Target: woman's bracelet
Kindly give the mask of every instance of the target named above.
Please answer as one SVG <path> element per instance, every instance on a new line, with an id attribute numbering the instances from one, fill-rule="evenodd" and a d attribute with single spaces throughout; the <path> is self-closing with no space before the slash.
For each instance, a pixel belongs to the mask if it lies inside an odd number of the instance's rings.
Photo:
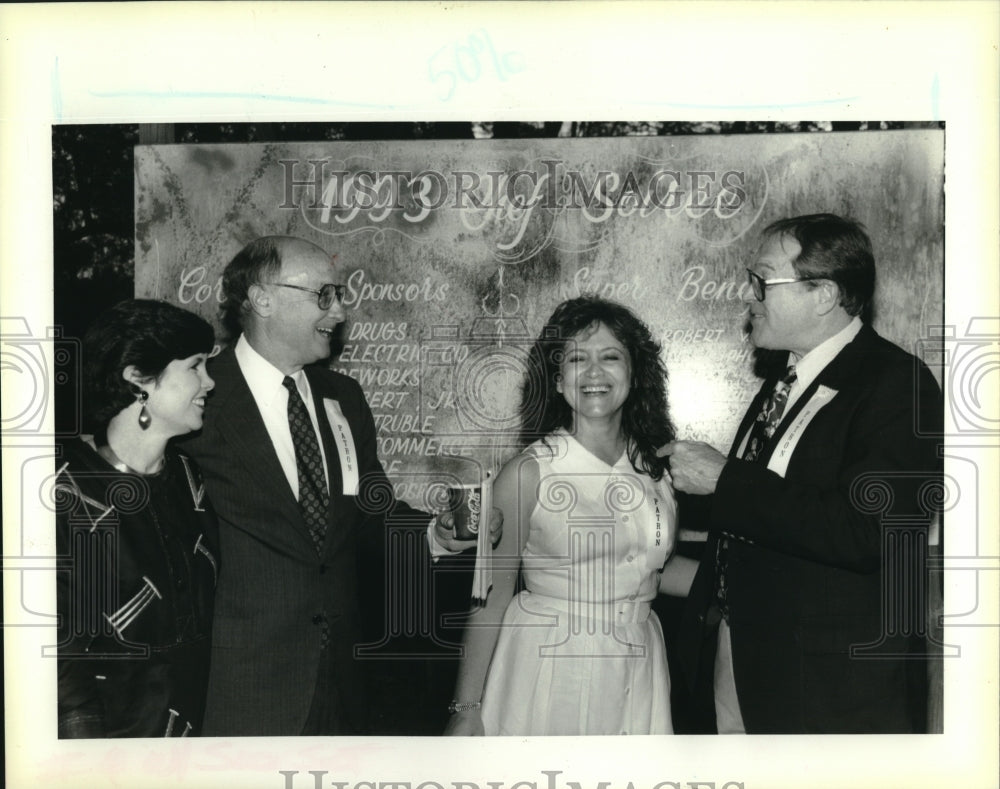
<path id="1" fill-rule="evenodd" d="M 479 710 L 481 707 L 481 701 L 469 702 L 461 702 L 454 700 L 448 705 L 448 711 L 451 713 Z"/>

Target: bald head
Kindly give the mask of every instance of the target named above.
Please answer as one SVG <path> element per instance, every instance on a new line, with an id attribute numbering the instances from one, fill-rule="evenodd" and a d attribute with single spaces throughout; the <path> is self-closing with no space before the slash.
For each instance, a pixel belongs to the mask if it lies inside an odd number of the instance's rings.
<path id="1" fill-rule="evenodd" d="M 335 298 L 326 310 L 321 308 L 318 292 L 326 285 L 341 284 L 340 272 L 332 257 L 319 246 L 300 238 L 285 236 L 266 236 L 251 242 L 234 257 L 223 274 L 223 321 L 234 338 L 242 331 L 253 347 L 273 364 L 287 373 L 329 356 L 332 331 L 345 318 L 342 304 Z"/>

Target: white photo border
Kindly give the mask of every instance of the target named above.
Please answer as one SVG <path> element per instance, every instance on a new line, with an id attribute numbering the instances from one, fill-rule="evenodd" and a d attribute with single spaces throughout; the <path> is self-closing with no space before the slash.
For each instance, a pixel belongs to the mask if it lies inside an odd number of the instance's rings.
<path id="1" fill-rule="evenodd" d="M 995 3 L 745 2 L 720 3 L 162 3 L 13 5 L 0 8 L 0 317 L 24 321 L 36 337 L 52 324 L 52 125 L 61 123 L 434 120 L 943 120 L 946 125 L 946 322 L 960 337 L 998 324 L 998 105 L 1000 11 Z M 21 625 L 21 588 L 36 583 L 44 568 L 21 557 L 44 554 L 46 526 L 21 529 L 32 510 L 18 496 L 22 458 L 46 452 L 46 441 L 3 441 L 6 757 L 8 787 L 229 786 L 283 788 L 402 786 L 508 789 L 618 788 L 852 786 L 991 786 L 996 781 L 998 753 L 998 540 L 996 501 L 989 482 L 997 478 L 997 433 L 985 431 L 950 442 L 945 465 L 972 467 L 982 489 L 962 498 L 951 518 L 978 525 L 977 554 L 951 560 L 945 587 L 946 612 L 960 613 L 963 600 L 976 607 L 971 626 L 948 628 L 945 641 L 962 646 L 962 658 L 946 662 L 945 734 L 910 737 L 676 737 L 501 739 L 209 738 L 182 742 L 60 741 L 55 738 L 55 661 L 36 660 L 52 629 Z M 441 61 L 474 37 L 493 42 L 489 60 L 463 73 Z"/>

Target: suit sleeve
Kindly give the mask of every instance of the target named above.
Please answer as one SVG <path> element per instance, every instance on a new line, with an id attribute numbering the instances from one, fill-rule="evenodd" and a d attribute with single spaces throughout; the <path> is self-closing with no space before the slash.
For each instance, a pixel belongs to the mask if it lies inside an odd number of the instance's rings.
<path id="1" fill-rule="evenodd" d="M 377 452 L 377 428 L 363 391 L 355 384 L 351 390 L 351 422 L 359 464 L 359 486 L 357 502 L 361 515 L 357 557 L 362 631 L 367 642 L 379 642 L 392 628 L 388 621 L 393 601 L 390 597 L 390 588 L 409 597 L 413 590 L 398 588 L 406 585 L 409 579 L 421 577 L 418 567 L 429 567 L 431 563 L 424 533 L 431 516 L 406 504 L 395 497 L 392 484 L 385 472 Z"/>
<path id="2" fill-rule="evenodd" d="M 826 445 L 808 449 L 816 455 L 816 467 L 830 468 L 829 478 L 790 473 L 786 479 L 760 464 L 731 459 L 722 472 L 712 501 L 711 528 L 745 538 L 766 547 L 811 561 L 860 572 L 872 572 L 880 566 L 883 551 L 882 524 L 887 515 L 901 518 L 902 524 L 928 522 L 929 485 L 939 478 L 938 440 L 943 414 L 940 390 L 927 368 L 907 357 L 884 368 L 846 417 L 839 436 L 832 436 Z M 839 466 L 822 457 L 824 452 L 841 452 Z M 811 424 L 795 452 L 804 451 L 805 437 L 815 424 Z"/>

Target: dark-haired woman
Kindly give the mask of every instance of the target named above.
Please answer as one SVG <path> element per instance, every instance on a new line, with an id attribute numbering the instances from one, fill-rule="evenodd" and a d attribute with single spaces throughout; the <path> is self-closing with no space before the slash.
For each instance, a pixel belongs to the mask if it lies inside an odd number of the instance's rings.
<path id="1" fill-rule="evenodd" d="M 58 728 L 60 737 L 139 737 L 190 736 L 199 734 L 205 703 L 214 592 L 218 566 L 216 523 L 194 463 L 171 447 L 169 439 L 201 428 L 206 395 L 213 385 L 204 365 L 214 346 L 213 328 L 200 317 L 164 302 L 132 299 L 100 315 L 86 335 L 83 347 L 83 406 L 93 433 L 61 444 L 56 480 L 57 544 L 66 569 L 58 574 L 59 649 L 58 684 Z"/>
<path id="2" fill-rule="evenodd" d="M 625 307 L 596 298 L 583 296 L 558 306 L 531 351 L 521 405 L 521 439 L 526 448 L 502 468 L 494 487 L 494 504 L 503 510 L 505 529 L 494 558 L 494 585 L 484 608 L 474 612 L 467 623 L 464 656 L 459 671 L 448 734 L 547 735 L 650 734 L 671 733 L 669 678 L 662 630 L 649 605 L 661 586 L 672 591 L 671 575 L 661 576 L 675 540 L 675 503 L 668 474 L 654 450 L 673 436 L 666 405 L 666 373 L 650 330 Z M 526 588 L 515 596 L 515 582 L 520 568 Z"/>

